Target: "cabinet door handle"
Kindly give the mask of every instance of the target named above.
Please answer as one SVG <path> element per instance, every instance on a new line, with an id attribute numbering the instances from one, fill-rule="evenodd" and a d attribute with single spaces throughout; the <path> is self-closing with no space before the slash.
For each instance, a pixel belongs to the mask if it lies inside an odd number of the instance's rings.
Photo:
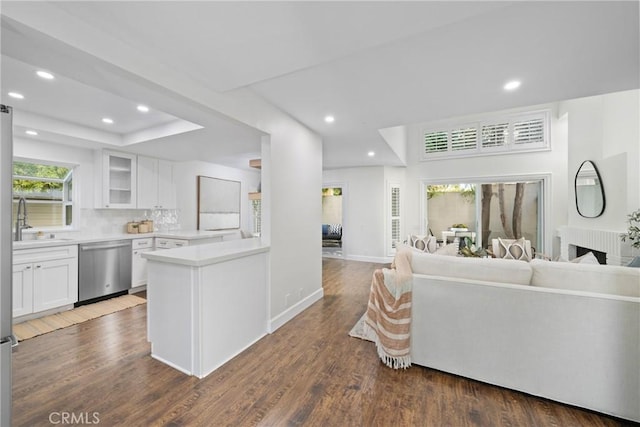
<path id="1" fill-rule="evenodd" d="M 36 268 L 39 269 L 43 266 L 40 265 L 36 265 Z"/>
<path id="2" fill-rule="evenodd" d="M 28 265 L 30 266 L 27 266 L 26 265 L 25 270 L 28 270 L 32 268 L 32 266 Z"/>

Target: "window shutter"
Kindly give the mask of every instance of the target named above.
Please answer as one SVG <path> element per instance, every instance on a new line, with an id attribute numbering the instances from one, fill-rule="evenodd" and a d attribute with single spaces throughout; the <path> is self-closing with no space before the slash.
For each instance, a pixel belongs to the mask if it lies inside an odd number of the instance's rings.
<path id="1" fill-rule="evenodd" d="M 519 121 L 515 122 L 513 126 L 513 138 L 515 144 L 523 144 L 544 143 L 544 122 L 543 118 L 536 118 L 534 119 Z"/>
<path id="2" fill-rule="evenodd" d="M 477 128 L 473 127 L 466 128 L 462 128 L 451 130 L 451 149 L 454 151 L 475 149 L 477 145 Z"/>
<path id="3" fill-rule="evenodd" d="M 387 245 L 388 251 L 388 255 L 392 255 L 395 250 L 397 243 L 401 241 L 401 235 L 400 237 L 401 229 L 400 194 L 400 186 L 392 183 L 389 188 L 389 221 L 390 219 L 389 228 L 390 226 L 389 235 L 390 240 Z"/>
<path id="4" fill-rule="evenodd" d="M 508 123 L 499 123 L 501 124 L 484 125 L 482 128 L 482 148 L 498 147 L 505 146 L 507 138 Z"/>
<path id="5" fill-rule="evenodd" d="M 429 132 L 424 134 L 424 153 L 446 152 L 448 149 L 448 133 L 445 131 L 439 131 L 435 132 Z"/>
<path id="6" fill-rule="evenodd" d="M 492 155 L 499 153 L 509 153 L 517 151 L 540 151 L 550 149 L 549 134 L 550 110 L 540 110 L 519 113 L 502 116 L 495 115 L 478 121 L 452 122 L 433 124 L 431 128 L 424 127 L 422 133 L 423 139 L 422 161 L 475 156 Z"/>
<path id="7" fill-rule="evenodd" d="M 396 242 L 400 240 L 400 187 L 392 187 L 391 192 L 391 215 L 392 219 L 391 228 L 391 234 L 392 242 Z"/>

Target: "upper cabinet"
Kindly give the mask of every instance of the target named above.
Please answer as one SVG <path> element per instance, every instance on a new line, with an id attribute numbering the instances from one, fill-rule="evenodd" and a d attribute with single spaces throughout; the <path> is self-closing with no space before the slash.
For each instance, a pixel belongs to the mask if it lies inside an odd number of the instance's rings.
<path id="1" fill-rule="evenodd" d="M 176 209 L 176 195 L 175 186 L 173 180 L 173 163 L 169 161 L 142 156 L 138 156 L 138 181 L 137 208 L 142 209 Z"/>
<path id="2" fill-rule="evenodd" d="M 96 151 L 96 166 L 98 167 L 95 191 L 95 208 L 146 209 L 176 209 L 176 192 L 173 180 L 173 162 L 127 153 L 106 150 Z"/>
<path id="3" fill-rule="evenodd" d="M 96 188 L 96 207 L 101 208 L 136 208 L 137 186 L 137 156 L 133 154 L 104 150 L 97 152 L 96 165 L 100 167 L 101 171 Z"/>

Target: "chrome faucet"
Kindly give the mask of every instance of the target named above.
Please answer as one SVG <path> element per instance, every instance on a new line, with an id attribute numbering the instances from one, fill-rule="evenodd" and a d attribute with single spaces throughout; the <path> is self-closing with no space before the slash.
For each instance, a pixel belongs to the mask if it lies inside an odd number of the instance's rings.
<path id="1" fill-rule="evenodd" d="M 19 198 L 16 216 L 15 230 L 15 234 L 14 241 L 22 241 L 22 232 L 24 229 L 33 228 L 27 224 L 27 209 L 26 200 L 23 196 Z"/>

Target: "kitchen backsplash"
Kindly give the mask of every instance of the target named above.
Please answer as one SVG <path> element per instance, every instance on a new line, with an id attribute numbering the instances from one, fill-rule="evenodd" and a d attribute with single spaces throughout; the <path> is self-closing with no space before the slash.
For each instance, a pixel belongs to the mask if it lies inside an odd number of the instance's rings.
<path id="1" fill-rule="evenodd" d="M 88 233 L 109 234 L 126 233 L 126 223 L 133 221 L 140 221 L 146 219 L 154 220 L 154 231 L 172 231 L 180 229 L 179 211 L 174 209 L 149 210 L 139 209 L 81 209 L 80 231 Z"/>

